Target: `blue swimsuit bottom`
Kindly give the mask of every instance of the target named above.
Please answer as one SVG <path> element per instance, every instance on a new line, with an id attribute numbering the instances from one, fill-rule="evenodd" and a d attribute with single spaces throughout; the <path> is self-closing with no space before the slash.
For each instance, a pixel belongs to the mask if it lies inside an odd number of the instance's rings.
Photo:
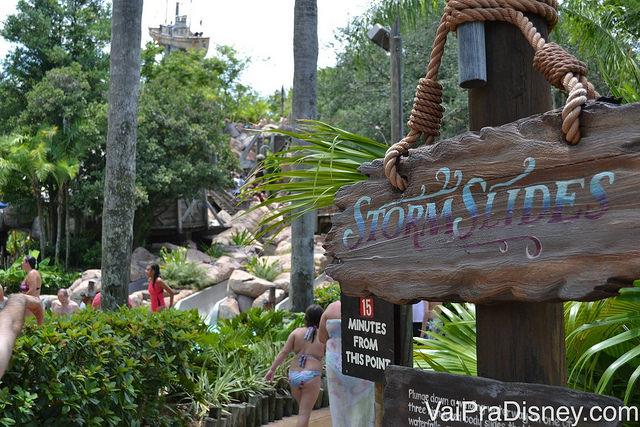
<path id="1" fill-rule="evenodd" d="M 291 386 L 295 388 L 301 388 L 307 383 L 313 379 L 317 376 L 321 376 L 323 372 L 312 370 L 304 370 L 300 371 L 289 371 L 289 381 Z"/>

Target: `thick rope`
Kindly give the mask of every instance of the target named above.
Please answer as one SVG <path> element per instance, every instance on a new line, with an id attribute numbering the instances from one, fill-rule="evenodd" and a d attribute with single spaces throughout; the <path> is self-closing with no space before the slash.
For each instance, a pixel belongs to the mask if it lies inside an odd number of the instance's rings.
<path id="1" fill-rule="evenodd" d="M 442 86 L 436 81 L 448 33 L 456 30 L 458 25 L 469 22 L 482 21 L 503 21 L 517 26 L 535 51 L 534 66 L 553 85 L 568 92 L 567 102 L 562 112 L 562 131 L 568 143 L 575 144 L 580 141 L 579 118 L 582 106 L 588 100 L 599 96 L 592 84 L 587 81 L 587 69 L 585 64 L 566 52 L 555 43 L 547 43 L 524 13 L 532 13 L 542 17 L 546 20 L 550 30 L 557 24 L 557 0 L 448 0 L 436 34 L 425 78 L 419 80 L 414 101 L 414 105 L 408 125 L 411 129 L 408 135 L 387 150 L 384 161 L 385 174 L 393 185 L 403 192 L 407 186 L 407 180 L 398 174 L 396 166 L 400 156 L 407 154 L 409 149 L 423 137 L 426 144 L 431 144 L 439 134 L 440 124 L 444 111 L 442 104 Z"/>

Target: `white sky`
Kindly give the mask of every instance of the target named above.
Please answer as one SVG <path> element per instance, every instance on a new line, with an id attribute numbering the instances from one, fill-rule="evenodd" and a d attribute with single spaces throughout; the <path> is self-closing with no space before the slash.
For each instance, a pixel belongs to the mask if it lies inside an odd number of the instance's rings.
<path id="1" fill-rule="evenodd" d="M 241 77 L 242 82 L 252 87 L 264 96 L 282 88 L 292 87 L 293 71 L 293 18 L 294 0 L 187 0 L 180 2 L 180 14 L 188 14 L 192 32 L 202 32 L 211 39 L 210 53 L 213 49 L 212 44 L 232 45 L 242 56 L 251 58 L 252 62 Z M 335 55 L 330 44 L 335 42 L 334 33 L 337 29 L 346 25 L 350 19 L 365 12 L 371 2 L 364 0 L 317 0 L 318 8 L 319 68 L 335 65 Z M 143 46 L 149 40 L 148 27 L 165 23 L 165 17 L 170 22 L 174 20 L 176 0 L 144 0 L 142 23 L 142 36 Z M 15 13 L 16 0 L 0 0 L 0 22 L 4 22 L 6 16 Z M 0 38 L 0 59 L 4 59 L 11 46 Z"/>

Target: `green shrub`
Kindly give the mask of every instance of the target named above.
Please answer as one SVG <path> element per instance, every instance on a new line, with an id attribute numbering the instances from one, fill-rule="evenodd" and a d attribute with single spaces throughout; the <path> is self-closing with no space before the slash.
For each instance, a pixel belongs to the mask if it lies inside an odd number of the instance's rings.
<path id="1" fill-rule="evenodd" d="M 234 231 L 231 236 L 228 242 L 230 245 L 241 246 L 246 246 L 250 244 L 254 241 L 255 237 L 247 230 L 245 229 L 240 232 Z"/>
<path id="2" fill-rule="evenodd" d="M 187 263 L 187 257 L 188 249 L 184 247 L 179 247 L 174 250 L 169 250 L 165 247 L 161 247 L 160 254 L 164 263 L 168 265 L 169 264 L 176 264 L 183 265 Z"/>
<path id="3" fill-rule="evenodd" d="M 335 282 L 331 282 L 326 286 L 319 287 L 314 289 L 314 303 L 319 305 L 326 309 L 331 303 L 339 300 L 341 291 L 339 284 Z"/>
<path id="4" fill-rule="evenodd" d="M 17 341 L 11 364 L 0 384 L 0 424 L 26 426 L 52 425 L 56 426 L 103 425 L 186 425 L 189 417 L 181 409 L 185 398 L 198 399 L 202 397 L 196 390 L 194 376 L 189 362 L 197 356 L 197 338 L 205 332 L 205 327 L 195 311 L 165 310 L 159 313 L 151 313 L 146 309 L 121 308 L 118 312 L 105 313 L 91 310 L 83 310 L 71 316 L 58 317 L 46 315 L 44 325 L 36 328 L 34 319 L 29 319 L 22 334 Z"/>
<path id="5" fill-rule="evenodd" d="M 184 263 L 186 264 L 173 263 L 169 263 L 164 266 L 163 265 L 162 276 L 169 286 L 178 289 L 195 289 L 197 290 L 206 288 L 215 284 L 207 275 L 205 270 L 196 264 L 191 262 Z"/>
<path id="6" fill-rule="evenodd" d="M 244 265 L 247 271 L 260 278 L 270 281 L 274 281 L 276 278 L 282 271 L 281 267 L 279 265 L 277 260 L 270 263 L 267 259 L 263 258 L 253 257 L 249 257 Z"/>
<path id="7" fill-rule="evenodd" d="M 218 242 L 213 242 L 210 246 L 205 244 L 201 245 L 201 250 L 208 255 L 213 258 L 219 258 L 224 255 L 226 254 L 226 249 L 223 244 L 222 244 Z"/>
<path id="8" fill-rule="evenodd" d="M 296 328 L 304 325 L 304 313 L 289 313 L 278 310 L 264 310 L 260 308 L 252 308 L 230 320 L 221 319 L 211 332 L 201 337 L 199 344 L 201 352 L 194 363 L 201 367 L 199 390 L 204 390 L 207 398 L 217 406 L 234 401 L 242 401 L 252 394 L 258 393 L 275 386 L 264 382 L 264 376 L 289 335 Z M 286 360 L 276 371 L 275 387 L 289 390 L 287 375 L 289 364 Z"/>

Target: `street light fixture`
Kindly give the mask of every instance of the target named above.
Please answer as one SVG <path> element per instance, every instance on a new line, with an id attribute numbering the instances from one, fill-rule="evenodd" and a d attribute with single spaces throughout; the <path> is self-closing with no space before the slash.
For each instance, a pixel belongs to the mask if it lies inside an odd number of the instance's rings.
<path id="1" fill-rule="evenodd" d="M 388 52 L 389 50 L 390 31 L 377 22 L 367 33 L 368 38 L 381 47 Z"/>

